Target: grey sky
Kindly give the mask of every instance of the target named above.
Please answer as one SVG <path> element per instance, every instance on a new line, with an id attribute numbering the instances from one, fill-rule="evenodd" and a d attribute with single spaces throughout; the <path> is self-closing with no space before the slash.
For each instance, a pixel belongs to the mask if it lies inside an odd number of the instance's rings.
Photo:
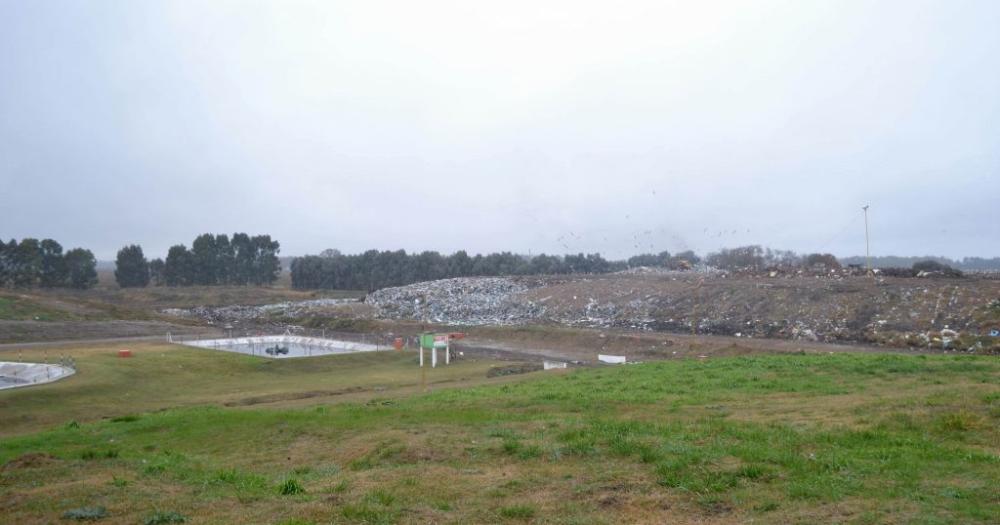
<path id="1" fill-rule="evenodd" d="M 203 232 L 269 233 L 281 241 L 284 255 L 311 253 L 332 246 L 348 253 L 368 248 L 540 252 L 598 251 L 616 257 L 642 251 L 708 250 L 745 243 L 846 255 L 864 253 L 861 205 L 872 204 L 873 254 L 1000 256 L 1000 1 L 555 2 L 379 1 L 260 2 L 0 0 L 0 237 L 51 237 L 109 259 L 122 244 L 140 242 L 152 257 Z"/>

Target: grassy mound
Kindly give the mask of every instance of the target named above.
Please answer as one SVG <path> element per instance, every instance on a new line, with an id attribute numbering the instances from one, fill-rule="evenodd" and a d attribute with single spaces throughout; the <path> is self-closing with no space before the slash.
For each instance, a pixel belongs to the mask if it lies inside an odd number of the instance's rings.
<path id="1" fill-rule="evenodd" d="M 1000 514 L 1000 361 L 987 357 L 872 355 L 767 356 L 676 361 L 535 375 L 513 383 L 307 408 L 279 409 L 198 407 L 162 411 L 131 418 L 77 425 L 4 440 L 0 445 L 0 461 L 15 466 L 3 469 L 0 497 L 9 518 L 20 523 L 52 521 L 69 508 L 103 506 L 112 515 L 137 522 L 157 508 L 171 508 L 197 522 L 309 523 L 536 522 L 540 523 L 731 522 L 988 523 Z M 16 461 L 27 454 L 47 454 L 59 459 L 38 464 Z"/>

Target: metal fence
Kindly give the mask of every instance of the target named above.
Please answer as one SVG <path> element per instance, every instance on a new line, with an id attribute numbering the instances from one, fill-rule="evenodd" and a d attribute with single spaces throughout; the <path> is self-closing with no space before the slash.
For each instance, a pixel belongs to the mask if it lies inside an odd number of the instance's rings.
<path id="1" fill-rule="evenodd" d="M 401 338 L 405 346 L 413 347 L 417 344 L 416 336 L 390 333 L 370 333 L 344 332 L 322 329 L 300 328 L 277 329 L 261 328 L 251 329 L 233 329 L 223 330 L 221 334 L 216 336 L 207 335 L 177 334 L 167 333 L 166 338 L 168 342 L 181 343 L 199 340 L 226 338 L 235 338 L 284 335 L 316 338 L 374 345 L 379 349 L 393 349 L 397 338 Z"/>
<path id="2" fill-rule="evenodd" d="M 43 352 L 41 360 L 38 359 L 37 355 L 26 360 L 23 355 L 23 350 L 20 350 L 12 362 L 19 363 L 30 363 L 50 365 L 56 365 L 71 369 L 76 370 L 77 366 L 76 359 L 69 354 L 59 354 L 56 356 L 50 356 L 47 350 Z"/>

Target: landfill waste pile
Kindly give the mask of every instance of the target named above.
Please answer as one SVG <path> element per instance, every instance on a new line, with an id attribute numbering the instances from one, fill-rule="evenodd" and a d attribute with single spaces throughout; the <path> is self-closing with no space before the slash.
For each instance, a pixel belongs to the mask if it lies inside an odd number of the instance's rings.
<path id="1" fill-rule="evenodd" d="M 714 267 L 703 265 L 697 265 L 685 270 L 673 269 L 663 267 L 649 266 L 637 266 L 616 272 L 615 275 L 651 275 L 673 277 L 687 277 L 693 274 L 700 274 L 719 275 L 729 273 L 725 270 L 722 270 Z"/>
<path id="2" fill-rule="evenodd" d="M 533 280 L 499 277 L 469 277 L 448 279 L 417 283 L 406 286 L 382 289 L 368 295 L 364 302 L 375 308 L 377 317 L 388 319 L 408 319 L 447 324 L 476 325 L 503 325 L 522 324 L 543 318 L 545 313 L 545 306 L 524 297 L 524 292 L 539 284 L 537 279 Z"/>
<path id="3" fill-rule="evenodd" d="M 294 325 L 306 318 L 370 318 L 421 322 L 460 326 L 548 324 L 574 327 L 640 330 L 756 338 L 769 338 L 1000 353 L 1000 280 L 979 277 L 926 279 L 857 275 L 855 269 L 804 273 L 799 271 L 725 272 L 698 269 L 690 271 L 637 270 L 627 273 L 592 275 L 451 278 L 377 290 L 360 302 L 352 299 L 323 299 L 256 306 L 201 307 L 164 310 L 169 314 L 200 319 L 215 325 L 265 324 Z"/>
<path id="4" fill-rule="evenodd" d="M 185 309 L 181 308 L 163 309 L 161 313 L 180 317 L 201 319 L 211 324 L 240 324 L 250 322 L 265 321 L 275 318 L 297 318 L 312 315 L 329 314 L 333 310 L 347 306 L 360 304 L 358 299 L 333 299 L 325 298 L 320 299 L 292 302 L 285 302 L 263 305 L 231 305 L 214 307 L 210 306 L 199 306 Z"/>
<path id="5" fill-rule="evenodd" d="M 411 320 L 456 325 L 497 325 L 552 324 L 580 327 L 633 329 L 757 338 L 761 337 L 824 342 L 847 342 L 894 346 L 965 350 L 1000 349 L 1000 338 L 990 336 L 1000 325 L 1000 283 L 993 280 L 919 280 L 853 276 L 838 272 L 820 275 L 782 274 L 775 272 L 747 276 L 721 273 L 671 272 L 549 278 L 456 278 L 385 289 L 370 294 L 365 301 L 380 319 Z"/>

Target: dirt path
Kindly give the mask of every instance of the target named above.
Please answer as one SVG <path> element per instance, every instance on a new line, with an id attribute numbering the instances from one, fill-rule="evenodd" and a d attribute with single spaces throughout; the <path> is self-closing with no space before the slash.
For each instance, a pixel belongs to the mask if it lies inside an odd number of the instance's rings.
<path id="1" fill-rule="evenodd" d="M 509 361 L 525 361 L 538 362 L 546 359 L 587 363 L 597 362 L 597 353 L 624 355 L 631 360 L 647 360 L 698 357 L 744 355 L 770 353 L 821 353 L 844 352 L 911 354 L 930 354 L 943 353 L 939 350 L 912 349 L 774 339 L 682 334 L 659 332 L 637 332 L 582 329 L 570 337 L 553 341 L 542 338 L 471 337 L 453 345 L 453 355 L 460 359 L 459 351 L 471 356 Z M 79 346 L 133 342 L 153 342 L 164 341 L 166 332 L 173 328 L 173 335 L 193 335 L 218 336 L 222 333 L 214 328 L 164 326 L 157 323 L 155 327 L 139 327 L 158 331 L 158 335 L 138 335 L 104 336 L 98 331 L 97 337 L 66 338 L 20 342 L 0 343 L 0 350 L 62 346 Z M 66 334 L 66 327 L 56 333 Z"/>
<path id="2" fill-rule="evenodd" d="M 160 321 L 113 320 L 105 321 L 22 321 L 0 320 L 0 343 L 25 343 L 46 342 L 51 343 L 78 340 L 87 340 L 154 336 L 165 337 L 167 333 L 181 334 L 218 333 L 218 330 L 212 327 L 186 325 Z"/>
<path id="3" fill-rule="evenodd" d="M 912 349 L 785 340 L 781 339 L 742 338 L 708 335 L 694 335 L 644 332 L 640 333 L 599 331 L 581 333 L 574 337 L 557 341 L 505 340 L 501 338 L 470 338 L 453 347 L 459 351 L 504 360 L 539 361 L 547 359 L 592 364 L 596 363 L 598 354 L 624 355 L 631 361 L 729 356 L 763 354 L 808 353 L 813 354 L 850 352 L 900 354 L 934 354 L 945 353 L 940 350 Z"/>

